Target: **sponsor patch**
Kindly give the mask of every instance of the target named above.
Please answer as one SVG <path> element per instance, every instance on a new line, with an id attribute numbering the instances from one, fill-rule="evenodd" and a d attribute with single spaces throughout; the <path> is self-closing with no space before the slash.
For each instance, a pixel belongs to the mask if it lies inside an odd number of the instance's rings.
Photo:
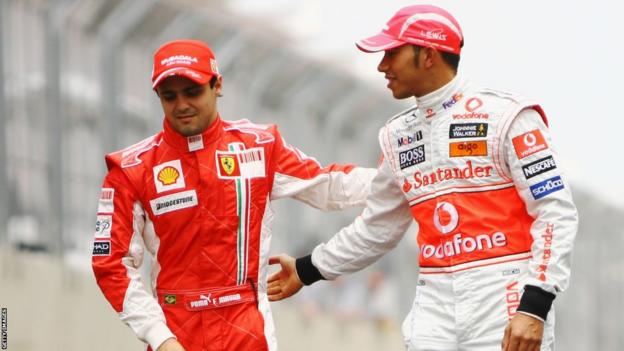
<path id="1" fill-rule="evenodd" d="M 463 179 L 486 178 L 491 177 L 493 170 L 493 166 L 489 165 L 483 167 L 479 166 L 473 167 L 472 161 L 468 160 L 464 167 L 458 166 L 459 167 L 441 168 L 433 169 L 432 172 L 423 173 L 419 171 L 416 171 L 413 176 L 415 182 L 413 186 L 417 189 L 423 186 L 426 186 L 442 182 L 458 179 Z"/>
<path id="2" fill-rule="evenodd" d="M 187 136 L 188 148 L 190 152 L 200 150 L 204 148 L 203 139 L 202 134 L 188 137 Z"/>
<path id="3" fill-rule="evenodd" d="M 513 138 L 512 140 L 516 154 L 519 159 L 522 159 L 528 156 L 548 148 L 547 144 L 540 130 L 536 129 Z"/>
<path id="4" fill-rule="evenodd" d="M 114 213 L 114 188 L 102 188 L 98 205 L 98 213 Z"/>
<path id="5" fill-rule="evenodd" d="M 248 179 L 266 176 L 265 165 L 264 148 L 251 148 L 251 149 L 227 152 L 223 151 L 216 151 L 216 159 L 219 178 L 224 179 L 246 178 Z"/>
<path id="6" fill-rule="evenodd" d="M 523 166 L 522 168 L 526 179 L 529 179 L 543 173 L 547 172 L 551 170 L 556 169 L 556 165 L 554 160 L 552 156 L 547 156 L 529 164 Z"/>
<path id="7" fill-rule="evenodd" d="M 111 251 L 111 241 L 109 240 L 95 240 L 94 243 L 93 251 L 92 255 L 95 256 L 109 256 Z"/>
<path id="8" fill-rule="evenodd" d="M 478 140 L 480 141 L 460 142 L 453 142 L 449 144 L 449 157 L 458 157 L 481 156 L 487 156 L 487 140 Z"/>
<path id="9" fill-rule="evenodd" d="M 538 272 L 540 272 L 538 279 L 541 281 L 546 281 L 546 276 L 545 274 L 547 270 L 550 259 L 552 255 L 552 249 L 551 251 L 554 228 L 554 224 L 548 223 L 544 234 L 541 235 L 544 240 L 543 253 L 542 261 L 538 268 Z"/>
<path id="10" fill-rule="evenodd" d="M 506 286 L 505 298 L 507 306 L 508 319 L 510 320 L 516 315 L 520 302 L 520 293 L 517 281 L 513 281 Z"/>
<path id="11" fill-rule="evenodd" d="M 483 104 L 482 100 L 478 99 L 480 98 L 473 97 L 473 98 L 468 99 L 465 104 L 465 107 L 466 111 L 471 112 L 473 112 L 482 106 Z"/>
<path id="12" fill-rule="evenodd" d="M 177 303 L 177 299 L 176 295 L 172 295 L 168 294 L 169 295 L 164 295 L 164 303 L 167 304 L 172 305 Z"/>
<path id="13" fill-rule="evenodd" d="M 454 106 L 458 101 L 462 99 L 463 95 L 460 93 L 456 93 L 458 94 L 453 95 L 453 97 L 449 100 L 445 102 L 442 104 L 444 109 L 448 109 Z"/>
<path id="14" fill-rule="evenodd" d="M 237 154 L 233 153 L 231 154 L 218 154 L 217 157 L 219 172 L 220 177 L 240 177 L 240 166 L 238 160 Z"/>
<path id="15" fill-rule="evenodd" d="M 399 153 L 399 158 L 400 168 L 402 169 L 421 163 L 425 161 L 425 149 L 424 145 L 420 145 L 416 147 Z"/>
<path id="16" fill-rule="evenodd" d="M 156 187 L 157 193 L 165 192 L 167 191 L 184 188 L 186 186 L 180 160 L 173 160 L 158 165 L 153 168 L 154 182 Z"/>
<path id="17" fill-rule="evenodd" d="M 95 229 L 95 238 L 111 238 L 112 220 L 112 215 L 98 215 L 97 217 Z"/>
<path id="18" fill-rule="evenodd" d="M 461 124 L 451 124 L 449 130 L 449 138 L 465 138 L 486 137 L 488 129 L 488 123 L 463 123 Z"/>
<path id="19" fill-rule="evenodd" d="M 198 202 L 197 196 L 195 190 L 190 190 L 161 197 L 155 199 L 150 201 L 150 205 L 153 213 L 156 215 L 161 215 L 169 212 L 191 207 L 197 206 Z"/>
<path id="20" fill-rule="evenodd" d="M 564 188 L 563 182 L 560 176 L 555 177 L 551 178 L 531 186 L 530 187 L 531 192 L 534 199 L 537 200 L 546 196 L 552 193 L 560 190 Z"/>
<path id="21" fill-rule="evenodd" d="M 422 131 L 418 131 L 410 135 L 401 137 L 397 139 L 398 148 L 399 147 L 409 145 L 417 141 L 418 141 L 422 140 L 423 136 L 422 135 Z"/>

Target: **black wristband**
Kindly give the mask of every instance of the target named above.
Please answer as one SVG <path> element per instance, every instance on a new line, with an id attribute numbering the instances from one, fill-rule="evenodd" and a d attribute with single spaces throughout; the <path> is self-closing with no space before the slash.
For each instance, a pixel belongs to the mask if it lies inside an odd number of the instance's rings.
<path id="1" fill-rule="evenodd" d="M 545 321 L 550 310 L 554 299 L 555 299 L 556 295 L 546 291 L 536 286 L 530 285 L 526 285 L 518 308 L 517 310 L 520 311 L 535 315 L 541 318 Z"/>
<path id="2" fill-rule="evenodd" d="M 313 265 L 312 261 L 311 254 L 296 259 L 296 270 L 300 280 L 305 285 L 310 285 L 317 281 L 325 279 L 321 274 L 319 270 Z"/>

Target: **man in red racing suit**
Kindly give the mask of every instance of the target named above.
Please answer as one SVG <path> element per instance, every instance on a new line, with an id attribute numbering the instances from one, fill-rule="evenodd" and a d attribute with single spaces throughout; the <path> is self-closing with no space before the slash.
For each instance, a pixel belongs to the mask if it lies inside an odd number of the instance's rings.
<path id="1" fill-rule="evenodd" d="M 281 263 L 283 270 L 269 278 L 269 299 L 279 300 L 320 279 L 329 279 L 365 268 L 397 245 L 413 218 L 417 222 L 420 272 L 413 307 L 402 325 L 407 350 L 482 351 L 552 350 L 554 343 L 554 316 L 551 305 L 555 295 L 567 287 L 570 273 L 570 258 L 577 227 L 577 213 L 547 126 L 545 116 L 540 106 L 520 96 L 473 85 L 456 73 L 463 37 L 457 21 L 447 12 L 435 6 L 419 5 L 400 9 L 379 35 L 358 42 L 358 47 L 365 52 L 386 51 L 377 69 L 384 74 L 395 98 L 416 97 L 416 106 L 391 118 L 379 132 L 379 141 L 384 158 L 372 183 L 370 195 L 362 215 L 324 244 L 317 246 L 311 255 L 296 259 L 283 255 L 271 260 Z"/>
<path id="2" fill-rule="evenodd" d="M 156 53 L 154 59 L 153 85 L 161 101 L 165 113 L 164 130 L 130 147 L 106 156 L 108 172 L 104 180 L 99 203 L 92 261 L 95 277 L 103 293 L 120 317 L 151 350 L 275 350 L 277 346 L 266 291 L 267 265 L 273 216 L 269 202 L 280 198 L 291 197 L 323 210 L 334 210 L 357 205 L 363 205 L 374 170 L 335 165 L 324 168 L 316 161 L 285 142 L 274 125 L 258 125 L 245 120 L 233 122 L 222 120 L 216 111 L 216 99 L 221 90 L 221 80 L 212 51 L 201 41 L 179 40 L 163 45 Z M 145 250 L 154 257 L 151 273 L 151 289 L 146 289 L 139 273 Z"/>

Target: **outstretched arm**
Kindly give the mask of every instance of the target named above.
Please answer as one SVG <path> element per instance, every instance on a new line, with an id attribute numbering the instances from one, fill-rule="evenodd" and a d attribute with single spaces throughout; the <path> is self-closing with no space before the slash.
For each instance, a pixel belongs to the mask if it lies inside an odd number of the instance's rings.
<path id="1" fill-rule="evenodd" d="M 344 228 L 327 242 L 316 247 L 312 254 L 296 259 L 286 255 L 272 257 L 269 262 L 273 264 L 279 263 L 283 269 L 269 277 L 269 295 L 272 301 L 284 299 L 294 294 L 304 285 L 309 285 L 321 279 L 333 279 L 343 274 L 358 271 L 373 263 L 384 254 L 396 246 L 410 225 L 412 218 L 407 200 L 395 180 L 388 162 L 384 160 L 381 164 L 371 184 L 371 193 L 367 199 L 364 211 L 352 224 Z"/>
<path id="2" fill-rule="evenodd" d="M 358 167 L 351 164 L 343 165 L 333 164 L 323 167 L 316 159 L 308 156 L 300 150 L 288 144 L 276 130 L 276 136 L 274 156 L 272 163 L 275 170 L 275 176 L 271 192 L 271 200 L 287 197 L 293 198 L 324 211 L 330 211 L 339 210 L 356 206 L 364 207 L 369 191 L 371 181 L 376 173 L 376 169 Z"/>

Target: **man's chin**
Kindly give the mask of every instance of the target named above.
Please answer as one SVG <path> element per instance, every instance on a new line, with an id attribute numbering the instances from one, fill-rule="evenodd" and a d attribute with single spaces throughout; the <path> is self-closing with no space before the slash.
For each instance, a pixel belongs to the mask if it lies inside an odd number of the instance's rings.
<path id="1" fill-rule="evenodd" d="M 202 132 L 199 127 L 193 126 L 184 125 L 182 126 L 178 126 L 174 128 L 175 131 L 182 135 L 186 137 L 195 136 L 193 135 L 201 134 Z"/>
<path id="2" fill-rule="evenodd" d="M 392 94 L 395 99 L 400 100 L 408 98 L 413 96 L 405 93 L 394 91 L 392 91 Z"/>

